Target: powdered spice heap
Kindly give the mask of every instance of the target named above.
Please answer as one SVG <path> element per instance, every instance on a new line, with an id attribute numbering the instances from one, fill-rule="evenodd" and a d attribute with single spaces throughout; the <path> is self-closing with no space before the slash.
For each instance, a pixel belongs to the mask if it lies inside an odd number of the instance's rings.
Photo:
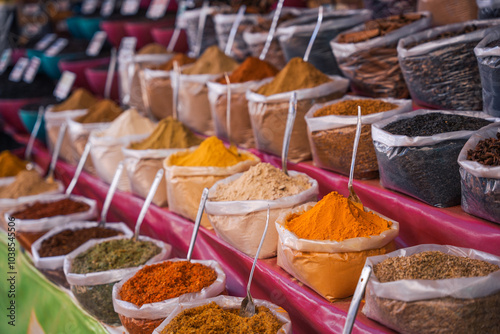
<path id="1" fill-rule="evenodd" d="M 174 69 L 174 63 L 177 62 L 179 66 L 181 66 L 194 63 L 196 60 L 196 58 L 192 58 L 182 53 L 177 53 L 167 62 L 153 68 L 158 69 L 156 70 L 170 71 Z"/>
<path id="2" fill-rule="evenodd" d="M 72 110 L 87 109 L 99 101 L 87 90 L 83 88 L 79 88 L 73 92 L 68 99 L 61 103 L 53 106 L 52 111 L 56 112 L 61 111 Z"/>
<path id="3" fill-rule="evenodd" d="M 156 125 L 149 119 L 139 114 L 136 109 L 131 108 L 125 111 L 113 121 L 107 129 L 99 133 L 99 136 L 106 136 L 118 138 L 123 136 L 145 134 L 152 132 Z"/>
<path id="4" fill-rule="evenodd" d="M 410 256 L 396 257 L 389 258 L 379 263 L 374 266 L 374 273 L 381 283 L 407 279 L 416 279 L 435 280 L 468 277 L 475 277 L 486 276 L 493 272 L 500 270 L 500 267 L 485 261 L 448 254 L 438 251 L 428 251 L 415 254 Z"/>
<path id="5" fill-rule="evenodd" d="M 305 175 L 292 176 L 288 176 L 279 169 L 267 163 L 260 163 L 252 167 L 231 183 L 218 185 L 213 201 L 235 201 L 258 200 L 275 200 L 283 197 L 295 195 L 310 188 L 311 184 Z"/>
<path id="6" fill-rule="evenodd" d="M 287 65 L 281 70 L 271 82 L 260 87 L 256 93 L 267 96 L 296 90 L 316 87 L 326 83 L 332 81 L 329 77 L 314 67 L 314 65 L 304 61 L 300 58 L 296 57 L 291 59 Z"/>
<path id="7" fill-rule="evenodd" d="M 0 198 L 8 198 L 13 199 L 18 198 L 24 196 L 29 196 L 57 190 L 59 186 L 56 182 L 50 183 L 46 182 L 36 171 L 33 170 L 29 171 L 22 171 L 18 173 L 13 183 L 6 186 L 0 187 Z"/>
<path id="8" fill-rule="evenodd" d="M 193 66 L 183 70 L 184 74 L 194 75 L 209 74 L 217 74 L 225 72 L 232 72 L 239 64 L 233 59 L 227 56 L 215 45 L 206 49 L 199 59 L 195 62 Z"/>
<path id="9" fill-rule="evenodd" d="M 40 202 L 36 202 L 30 205 L 24 209 L 16 212 L 11 215 L 17 219 L 38 219 L 47 217 L 51 217 L 61 215 L 65 215 L 82 212 L 89 210 L 90 206 L 84 202 L 78 201 L 73 200 L 69 198 L 64 199 L 53 202 L 44 203 Z"/>
<path id="10" fill-rule="evenodd" d="M 76 122 L 83 123 L 102 123 L 111 122 L 117 118 L 123 111 L 114 101 L 106 99 L 100 101 L 93 105 L 88 109 L 86 114 L 76 118 Z"/>
<path id="11" fill-rule="evenodd" d="M 230 333 L 257 333 L 276 334 L 283 324 L 269 309 L 263 306 L 257 306 L 255 315 L 251 317 L 243 317 L 239 316 L 239 309 L 232 309 L 226 310 L 222 308 L 214 302 L 205 305 L 187 309 L 178 314 L 160 333 L 164 334 L 176 333 L 181 334 L 206 333 L 219 333 L 223 334 Z"/>
<path id="12" fill-rule="evenodd" d="M 255 57 L 247 57 L 244 62 L 229 75 L 230 83 L 241 83 L 249 81 L 253 81 L 262 80 L 266 78 L 275 76 L 279 71 L 272 65 L 267 62 Z M 223 76 L 216 81 L 222 84 L 226 84 L 225 76 Z"/>
<path id="13" fill-rule="evenodd" d="M 304 213 L 291 215 L 286 222 L 285 227 L 292 232 L 299 238 L 313 240 L 324 240 L 341 241 L 352 238 L 373 236 L 378 235 L 391 227 L 391 223 L 371 212 L 364 212 L 363 209 L 353 206 L 353 212 L 349 209 L 348 199 L 336 192 L 332 192 L 327 195 L 312 208 Z"/>
<path id="14" fill-rule="evenodd" d="M 326 106 L 316 111 L 313 116 L 315 117 L 319 117 L 331 115 L 356 116 L 358 112 L 358 106 L 362 107 L 361 108 L 362 115 L 367 115 L 380 112 L 383 112 L 395 109 L 398 107 L 396 104 L 386 102 L 381 100 L 371 99 L 357 99 L 355 100 L 347 100 L 341 101 L 331 105 Z"/>
<path id="15" fill-rule="evenodd" d="M 132 303 L 140 307 L 144 304 L 153 303 L 162 301 L 177 297 L 184 294 L 198 292 L 204 288 L 209 286 L 217 279 L 217 275 L 214 269 L 199 263 L 194 263 L 187 261 L 167 261 L 162 263 L 146 266 L 138 271 L 134 276 L 124 283 L 119 293 L 122 300 Z"/>
<path id="16" fill-rule="evenodd" d="M 0 177 L 9 177 L 16 176 L 20 172 L 26 169 L 27 162 L 22 160 L 16 156 L 11 153 L 11 152 L 7 150 L 0 153 Z"/>

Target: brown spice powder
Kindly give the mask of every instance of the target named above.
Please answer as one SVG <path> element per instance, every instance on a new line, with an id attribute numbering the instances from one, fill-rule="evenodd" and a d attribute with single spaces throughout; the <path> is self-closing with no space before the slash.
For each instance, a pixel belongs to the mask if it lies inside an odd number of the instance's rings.
<path id="1" fill-rule="evenodd" d="M 361 106 L 361 115 L 367 115 L 375 113 L 383 112 L 395 109 L 398 107 L 396 104 L 391 103 L 380 100 L 372 99 L 358 99 L 354 100 L 346 100 L 335 103 L 324 107 L 316 111 L 313 116 L 315 117 L 319 117 L 331 115 L 352 116 L 356 116 L 358 112 L 358 106 Z"/>
<path id="2" fill-rule="evenodd" d="M 87 211 L 90 207 L 89 205 L 83 202 L 77 201 L 67 198 L 61 200 L 53 202 L 45 203 L 40 202 L 36 202 L 22 210 L 16 212 L 11 215 L 17 219 L 38 219 L 47 217 L 51 217 L 61 215 L 65 215 Z"/>

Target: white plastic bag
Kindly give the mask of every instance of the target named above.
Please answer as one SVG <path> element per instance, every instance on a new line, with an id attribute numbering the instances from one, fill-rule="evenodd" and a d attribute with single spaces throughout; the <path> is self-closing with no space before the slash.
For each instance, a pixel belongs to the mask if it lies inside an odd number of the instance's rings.
<path id="1" fill-rule="evenodd" d="M 173 92 L 171 84 L 170 73 L 169 71 L 156 70 L 146 69 L 142 72 L 144 76 L 145 95 L 143 96 L 146 107 L 149 108 L 150 113 L 156 118 L 160 120 L 173 115 Z"/>
<path id="2" fill-rule="evenodd" d="M 243 31 L 247 27 L 257 24 L 258 14 L 250 14 L 246 13 L 241 19 L 233 44 L 230 55 L 240 62 L 250 55 L 250 51 L 243 38 L 242 34 L 237 32 Z M 216 31 L 219 49 L 225 50 L 233 23 L 238 15 L 231 13 L 230 14 L 218 13 L 213 18 L 215 25 L 215 31 Z"/>
<path id="3" fill-rule="evenodd" d="M 476 0 L 477 6 L 479 10 L 478 11 L 478 18 L 481 19 L 488 19 L 500 17 L 500 1 L 498 0 Z"/>
<path id="4" fill-rule="evenodd" d="M 42 200 L 44 198 L 48 195 L 59 194 L 63 192 L 65 188 L 61 181 L 55 180 L 58 186 L 57 190 L 53 190 L 39 194 L 35 195 L 26 196 L 22 196 L 14 199 L 10 198 L 0 198 L 0 212 L 5 212 L 10 210 L 23 204 L 29 203 L 30 202 L 34 202 L 38 200 Z M 3 178 L 3 180 L 0 180 L 0 187 L 9 185 L 14 182 L 15 178 Z"/>
<path id="5" fill-rule="evenodd" d="M 243 297 L 221 296 L 195 301 L 180 303 L 158 328 L 154 330 L 153 334 L 160 334 L 164 329 L 178 314 L 187 309 L 209 304 L 209 303 L 214 302 L 225 309 L 239 309 L 243 300 Z M 283 334 L 292 333 L 292 323 L 286 311 L 280 307 L 265 300 L 254 299 L 255 306 L 266 306 L 284 325 L 279 329 L 278 333 Z"/>
<path id="6" fill-rule="evenodd" d="M 312 201 L 316 201 L 319 192 L 317 181 L 307 176 L 311 187 L 301 193 L 291 196 L 283 197 L 276 200 L 225 201 L 215 201 L 211 200 L 215 194 L 219 185 L 230 183 L 241 177 L 243 173 L 238 173 L 215 183 L 209 190 L 209 196 L 205 206 L 205 211 L 217 235 L 237 249 L 249 256 L 255 257 L 266 224 L 267 210 L 268 204 L 270 208 L 270 214 L 269 225 L 263 245 L 259 255 L 261 259 L 272 257 L 276 255 L 278 239 L 278 234 L 273 225 L 280 214 L 299 205 Z M 294 171 L 289 171 L 290 176 L 307 175 Z"/>
<path id="7" fill-rule="evenodd" d="M 190 54 L 194 57 L 197 50 L 198 32 L 199 23 L 202 12 L 202 8 L 193 9 L 185 11 L 179 15 L 177 23 L 182 28 L 186 30 Z M 216 13 L 228 8 L 228 6 L 221 7 L 211 6 L 208 10 L 201 40 L 201 46 L 199 52 L 201 54 L 210 46 L 217 45 L 217 39 L 213 17 Z"/>
<path id="8" fill-rule="evenodd" d="M 282 152 L 283 139 L 287 121 L 290 97 L 293 92 L 288 92 L 267 96 L 261 95 L 249 90 L 246 95 L 248 102 L 248 107 L 257 149 L 280 156 Z M 297 103 L 296 116 L 291 138 L 289 149 L 289 160 L 293 162 L 297 162 L 310 159 L 311 152 L 307 137 L 307 127 L 304 117 L 307 112 L 314 104 L 324 102 L 338 98 L 344 95 L 348 88 L 349 82 L 347 79 L 337 76 L 329 76 L 333 80 L 313 88 L 296 90 L 297 96 Z"/>

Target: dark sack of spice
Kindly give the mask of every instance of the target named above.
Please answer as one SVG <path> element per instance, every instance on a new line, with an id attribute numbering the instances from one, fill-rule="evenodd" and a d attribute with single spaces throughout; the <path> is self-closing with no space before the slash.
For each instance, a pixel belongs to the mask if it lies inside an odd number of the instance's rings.
<path id="1" fill-rule="evenodd" d="M 438 333 L 462 334 L 477 333 L 500 334 L 499 318 L 500 310 L 500 257 L 480 251 L 452 246 L 427 244 L 401 249 L 385 255 L 369 257 L 365 264 L 373 267 L 374 271 L 368 281 L 365 297 L 366 303 L 362 311 L 368 317 L 398 332 L 405 334 Z"/>
<path id="2" fill-rule="evenodd" d="M 441 207 L 460 205 L 460 182 L 459 167 L 457 160 L 460 151 L 474 131 L 490 124 L 495 119 L 485 113 L 473 112 L 456 112 L 425 110 L 419 110 L 408 113 L 401 114 L 373 124 L 372 129 L 372 136 L 378 163 L 381 184 L 387 188 L 401 192 L 434 206 Z"/>
<path id="3" fill-rule="evenodd" d="M 347 10 L 328 12 L 323 16 L 323 20 L 311 50 L 308 61 L 323 73 L 331 75 L 341 75 L 341 72 L 333 55 L 329 43 L 333 39 L 340 33 L 355 26 L 367 21 L 371 18 L 372 12 L 365 9 L 360 10 Z M 305 53 L 317 22 L 318 13 L 316 9 L 316 13 L 305 15 L 281 24 L 276 32 L 276 36 L 285 55 L 287 62 L 294 57 L 303 57 Z"/>
<path id="4" fill-rule="evenodd" d="M 371 99 L 355 96 L 347 96 L 343 98 L 322 104 L 317 104 L 312 107 L 305 116 L 308 129 L 308 136 L 314 163 L 318 167 L 334 171 L 344 175 L 349 175 L 354 141 L 357 125 L 357 105 L 351 104 L 351 109 L 333 110 L 334 106 L 347 101 L 364 100 L 361 110 L 362 115 L 361 120 L 362 125 L 356 160 L 356 165 L 354 169 L 354 179 L 372 179 L 378 177 L 378 168 L 377 159 L 373 145 L 371 131 L 371 124 L 404 112 L 409 112 L 412 108 L 411 100 L 394 99 L 390 98 L 382 99 Z M 333 109 L 327 115 L 315 115 L 329 106 Z M 380 106 L 389 105 L 393 103 L 393 108 L 389 110 L 379 110 Z"/>
<path id="5" fill-rule="evenodd" d="M 414 0 L 363 0 L 365 7 L 373 11 L 373 18 L 382 18 L 394 15 L 398 15 L 410 12 L 413 12 L 417 10 L 417 3 L 420 1 Z"/>
<path id="6" fill-rule="evenodd" d="M 189 49 L 191 56 L 196 57 L 202 54 L 204 50 L 213 45 L 217 45 L 217 39 L 214 20 L 213 18 L 215 14 L 228 6 L 222 7 L 213 6 L 208 8 L 205 24 L 202 33 L 201 44 L 199 50 L 197 48 L 199 25 L 203 9 L 199 8 L 185 11 L 178 18 L 178 23 L 180 27 L 186 30 Z"/>
<path id="7" fill-rule="evenodd" d="M 498 117 L 500 116 L 500 90 L 497 88 L 500 87 L 500 28 L 493 28 L 477 45 L 474 49 L 474 52 L 477 59 L 482 89 L 483 111 L 491 115 Z"/>
<path id="8" fill-rule="evenodd" d="M 431 15 L 427 12 L 419 12 L 370 21 L 340 34 L 330 42 L 331 49 L 344 76 L 351 80 L 351 87 L 358 94 L 373 97 L 407 98 L 409 94 L 403 75 L 399 66 L 396 47 L 399 39 L 428 28 L 431 24 Z"/>
<path id="9" fill-rule="evenodd" d="M 397 48 L 399 61 L 404 77 L 412 98 L 417 104 L 432 108 L 450 110 L 465 110 L 482 111 L 482 97 L 480 76 L 475 55 L 473 49 L 487 33 L 489 27 L 500 24 L 500 19 L 483 21 L 470 21 L 443 26 L 427 30 L 400 40 Z"/>
<path id="10" fill-rule="evenodd" d="M 458 158 L 458 162 L 460 166 L 461 184 L 462 195 L 461 200 L 463 210 L 468 213 L 500 224 L 500 124 L 492 124 L 475 133 L 467 142 L 462 149 Z"/>
<path id="11" fill-rule="evenodd" d="M 500 16 L 500 1 L 496 0 L 476 0 L 476 1 L 478 8 L 478 18 L 481 19 L 486 19 L 499 18 Z"/>
<path id="12" fill-rule="evenodd" d="M 151 243 L 153 247 L 157 247 L 160 249 L 158 253 L 138 265 L 132 266 L 127 264 L 120 268 L 100 271 L 90 272 L 83 274 L 74 273 L 73 263 L 76 258 L 95 247 L 99 244 L 120 239 L 126 240 L 130 240 L 130 237 L 117 237 L 95 240 L 90 240 L 76 249 L 65 257 L 63 268 L 67 280 L 70 285 L 73 294 L 83 308 L 93 316 L 104 323 L 111 325 L 120 325 L 120 320 L 117 313 L 114 311 L 112 299 L 112 291 L 114 284 L 122 280 L 125 276 L 138 270 L 139 265 L 146 264 L 150 264 L 161 261 L 169 257 L 172 249 L 170 245 L 157 240 L 141 236 L 138 241 Z M 97 264 L 102 267 L 109 266 L 115 266 L 130 260 L 129 254 L 117 249 L 116 253 L 108 252 L 101 252 L 102 256 L 93 259 L 89 259 L 89 264 Z"/>

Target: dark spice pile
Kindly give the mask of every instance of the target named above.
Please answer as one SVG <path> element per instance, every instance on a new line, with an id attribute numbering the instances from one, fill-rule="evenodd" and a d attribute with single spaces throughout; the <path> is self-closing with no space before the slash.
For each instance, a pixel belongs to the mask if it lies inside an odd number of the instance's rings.
<path id="1" fill-rule="evenodd" d="M 418 45 L 426 43 L 433 41 L 438 41 L 443 39 L 450 38 L 454 37 L 473 32 L 480 29 L 484 29 L 484 26 L 480 26 L 473 24 L 465 26 L 463 29 L 456 31 L 445 31 L 433 37 L 416 41 L 413 42 L 405 46 L 406 49 L 410 49 Z"/>
<path id="2" fill-rule="evenodd" d="M 474 149 L 470 149 L 467 153 L 467 160 L 470 160 L 478 162 L 484 165 L 493 166 L 500 166 L 500 131 L 497 135 L 497 138 L 490 138 L 479 141 Z"/>
<path id="3" fill-rule="evenodd" d="M 82 212 L 89 210 L 90 206 L 84 202 L 78 201 L 73 200 L 69 198 L 64 199 L 53 202 L 44 203 L 40 202 L 36 202 L 24 209 L 16 212 L 11 215 L 17 219 L 38 219 L 62 215 L 67 215 Z"/>
<path id="4" fill-rule="evenodd" d="M 276 334 L 283 324 L 268 308 L 262 306 L 257 306 L 255 315 L 248 318 L 239 316 L 239 309 L 231 309 L 227 310 L 222 308 L 213 301 L 209 304 L 184 310 L 173 319 L 161 332 L 163 334 L 177 333 L 177 334 L 210 333 L 257 333 Z"/>
<path id="5" fill-rule="evenodd" d="M 500 204 L 498 200 L 498 194 L 496 190 L 498 187 L 499 179 L 478 177 L 470 173 L 464 169 L 460 167 L 461 183 L 461 206 L 464 211 L 468 213 L 500 224 Z"/>
<path id="6" fill-rule="evenodd" d="M 91 239 L 101 239 L 124 234 L 114 229 L 96 227 L 92 227 L 90 228 L 85 228 L 74 230 L 67 229 L 60 232 L 43 241 L 39 250 L 39 256 L 42 257 L 59 256 L 68 254 L 86 242 Z"/>
<path id="7" fill-rule="evenodd" d="M 37 74 L 32 83 L 28 84 L 22 80 L 18 82 L 13 82 L 8 79 L 13 67 L 9 67 L 0 77 L 0 98 L 5 99 L 33 98 L 38 97 L 51 96 L 55 86 L 52 80 L 44 74 Z"/>

